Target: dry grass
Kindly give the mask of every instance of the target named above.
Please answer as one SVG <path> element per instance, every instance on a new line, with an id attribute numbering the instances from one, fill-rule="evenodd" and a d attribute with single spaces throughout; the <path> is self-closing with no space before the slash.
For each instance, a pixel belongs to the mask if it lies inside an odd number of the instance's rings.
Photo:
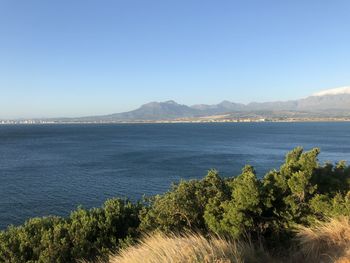
<path id="1" fill-rule="evenodd" d="M 330 219 L 329 222 L 320 222 L 316 224 L 316 226 L 310 228 L 302 227 L 298 227 L 297 240 L 299 241 L 301 250 L 306 256 L 309 261 L 320 262 L 350 263 L 350 220 L 346 217 L 340 217 L 336 219 Z"/>
<path id="2" fill-rule="evenodd" d="M 268 255 L 260 248 L 254 247 L 251 243 L 235 242 L 215 237 L 206 238 L 201 235 L 195 234 L 187 234 L 182 236 L 168 235 L 157 233 L 153 235 L 145 237 L 138 245 L 123 250 L 110 261 L 110 263 L 188 263 L 202 262 L 205 263 L 237 263 L 250 262 L 254 263 L 263 262 L 272 262 Z"/>
<path id="3" fill-rule="evenodd" d="M 156 233 L 152 235 L 145 236 L 137 245 L 129 247 L 120 251 L 117 255 L 111 256 L 110 263 L 199 263 L 268 263 L 276 262 L 291 263 L 350 263 L 350 219 L 345 217 L 332 219 L 327 222 L 320 222 L 311 228 L 301 227 L 297 228 L 297 237 L 298 249 L 286 251 L 275 251 L 282 255 L 288 255 L 283 259 L 273 258 L 261 246 L 255 246 L 250 242 L 241 242 L 228 240 L 216 237 L 206 238 L 202 235 L 191 233 L 179 236 Z"/>

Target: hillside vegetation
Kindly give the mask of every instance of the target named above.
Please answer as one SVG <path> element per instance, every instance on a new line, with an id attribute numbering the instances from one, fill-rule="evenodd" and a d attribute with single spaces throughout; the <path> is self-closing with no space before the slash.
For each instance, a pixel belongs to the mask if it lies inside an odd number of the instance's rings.
<path id="1" fill-rule="evenodd" d="M 247 262 L 273 262 L 273 259 L 261 248 L 254 247 L 253 243 L 233 241 L 221 238 L 215 236 L 205 237 L 199 234 L 187 234 L 179 236 L 175 235 L 166 235 L 163 233 L 155 233 L 157 234 L 146 236 L 138 245 L 123 249 L 117 256 L 111 256 L 110 263 L 166 263 L 170 262 L 177 263 L 195 263 L 199 262 L 212 263 L 210 262 L 223 263 L 230 262 L 234 263 Z"/>
<path id="2" fill-rule="evenodd" d="M 137 246 L 121 250 L 121 254 L 143 248 L 137 243 L 146 232 L 151 236 L 143 241 L 144 245 L 152 251 L 160 248 L 152 245 L 152 237 L 158 245 L 166 244 L 200 244 L 203 256 L 210 259 L 201 259 L 195 262 L 221 262 L 211 260 L 211 255 L 222 245 L 224 255 L 236 255 L 238 259 L 245 250 L 262 255 L 258 257 L 288 258 L 293 249 L 301 254 L 301 258 L 324 257 L 324 251 L 339 251 L 327 254 L 333 259 L 347 256 L 349 238 L 349 221 L 332 221 L 334 228 L 328 232 L 332 223 L 325 224 L 329 219 L 350 216 L 350 168 L 345 162 L 320 164 L 317 158 L 320 152 L 317 148 L 304 152 L 302 148 L 298 147 L 287 154 L 284 164 L 277 170 L 272 170 L 263 177 L 258 179 L 253 166 L 245 166 L 239 176 L 222 178 L 216 170 L 210 170 L 202 180 L 183 181 L 174 185 L 168 192 L 135 203 L 120 199 L 107 200 L 103 207 L 87 210 L 80 207 L 67 218 L 51 217 L 30 219 L 21 226 L 11 226 L 0 234 L 0 262 L 74 262 L 78 260 L 90 260 L 109 261 L 111 251 L 115 252 L 132 244 Z M 198 233 L 199 234 L 183 236 L 183 233 Z M 242 260 L 233 262 L 248 262 L 244 256 Z M 190 249 L 192 245 L 184 245 Z M 329 237 L 334 241 L 328 242 Z"/>
<path id="3" fill-rule="evenodd" d="M 241 263 L 245 262 L 250 263 L 276 263 L 280 262 L 287 263 L 300 263 L 304 262 L 311 263 L 329 263 L 333 262 L 338 263 L 350 263 L 350 222 L 348 217 L 341 217 L 327 222 L 320 222 L 314 227 L 299 227 L 297 233 L 297 238 L 295 241 L 298 246 L 278 254 L 274 251 L 275 255 L 264 248 L 264 244 L 260 242 L 255 244 L 249 241 L 236 240 L 220 238 L 216 236 L 205 236 L 198 234 L 189 233 L 184 235 L 166 235 L 163 233 L 157 233 L 144 237 L 137 245 L 122 249 L 116 256 L 111 256 L 110 263 L 196 263 L 200 262 L 207 263 Z"/>

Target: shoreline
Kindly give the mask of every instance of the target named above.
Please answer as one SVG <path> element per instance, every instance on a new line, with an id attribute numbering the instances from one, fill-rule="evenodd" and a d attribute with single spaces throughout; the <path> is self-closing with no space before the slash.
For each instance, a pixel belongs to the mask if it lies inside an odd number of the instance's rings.
<path id="1" fill-rule="evenodd" d="M 220 123 L 308 123 L 327 122 L 329 123 L 350 122 L 350 118 L 318 118 L 296 119 L 292 118 L 290 119 L 279 119 L 257 120 L 252 119 L 232 120 L 170 120 L 148 121 L 57 121 L 27 120 L 0 121 L 0 126 L 21 125 L 65 125 L 70 124 L 74 125 L 92 124 L 197 124 Z"/>

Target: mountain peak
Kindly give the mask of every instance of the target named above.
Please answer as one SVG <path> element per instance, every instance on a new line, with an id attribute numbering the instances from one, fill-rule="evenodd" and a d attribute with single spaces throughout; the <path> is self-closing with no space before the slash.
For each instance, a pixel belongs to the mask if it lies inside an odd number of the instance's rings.
<path id="1" fill-rule="evenodd" d="M 312 96 L 322 96 L 335 95 L 346 94 L 350 94 L 350 86 L 344 86 L 346 87 L 342 87 L 330 89 L 321 91 L 313 94 Z"/>
<path id="2" fill-rule="evenodd" d="M 227 100 L 223 100 L 223 101 L 218 104 L 221 105 L 229 105 L 233 104 L 233 103 Z"/>
<path id="3" fill-rule="evenodd" d="M 142 107 L 161 107 L 163 105 L 179 105 L 179 104 L 172 100 L 167 100 L 169 101 L 159 102 L 155 102 L 157 101 L 147 103 L 141 106 Z"/>
<path id="4" fill-rule="evenodd" d="M 164 102 L 165 104 L 169 104 L 178 105 L 178 103 L 173 100 L 169 100 Z"/>

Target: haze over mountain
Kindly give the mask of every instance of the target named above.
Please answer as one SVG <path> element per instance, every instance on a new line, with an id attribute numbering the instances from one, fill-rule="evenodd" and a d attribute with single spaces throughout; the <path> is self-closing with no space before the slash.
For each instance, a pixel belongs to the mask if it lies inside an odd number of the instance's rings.
<path id="1" fill-rule="evenodd" d="M 350 87 L 342 87 L 318 92 L 308 97 L 297 100 L 268 102 L 252 102 L 248 104 L 244 104 L 232 102 L 225 100 L 218 104 L 210 105 L 202 104 L 190 106 L 179 104 L 172 100 L 161 102 L 151 102 L 143 105 L 137 109 L 132 111 L 101 116 L 97 116 L 78 118 L 74 118 L 74 120 L 81 121 L 148 121 L 171 120 L 182 118 L 192 118 L 217 115 L 225 115 L 233 117 L 256 117 L 263 116 L 285 117 L 292 116 L 321 117 L 350 116 Z"/>

